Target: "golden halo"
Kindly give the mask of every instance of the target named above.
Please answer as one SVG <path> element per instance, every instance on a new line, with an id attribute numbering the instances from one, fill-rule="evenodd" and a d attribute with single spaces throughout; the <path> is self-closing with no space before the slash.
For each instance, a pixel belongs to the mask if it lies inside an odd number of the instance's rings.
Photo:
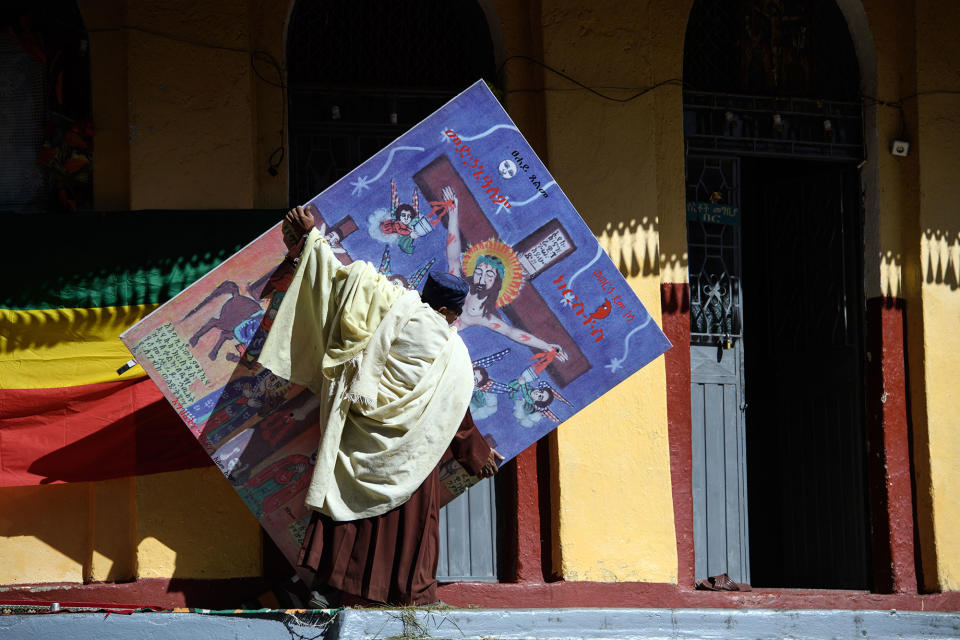
<path id="1" fill-rule="evenodd" d="M 519 292 L 523 282 L 523 272 L 517 256 L 513 249 L 508 245 L 499 240 L 490 239 L 473 245 L 466 250 L 462 262 L 462 270 L 466 279 L 472 279 L 477 262 L 480 256 L 490 256 L 498 259 L 504 265 L 504 276 L 496 304 L 498 308 L 510 303 L 515 299 Z"/>

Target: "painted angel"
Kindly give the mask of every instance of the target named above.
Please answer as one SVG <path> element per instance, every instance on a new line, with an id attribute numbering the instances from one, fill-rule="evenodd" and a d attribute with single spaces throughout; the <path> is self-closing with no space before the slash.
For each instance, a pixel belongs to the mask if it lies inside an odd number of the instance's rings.
<path id="1" fill-rule="evenodd" d="M 401 203 L 397 192 L 395 180 L 391 179 L 391 200 L 389 210 L 381 209 L 375 212 L 370 218 L 368 229 L 370 236 L 386 243 L 395 243 L 405 254 L 413 254 L 416 239 L 432 231 L 432 226 L 419 211 L 419 198 L 416 186 L 413 191 L 410 203 Z"/>
<path id="2" fill-rule="evenodd" d="M 514 400 L 514 417 L 525 427 L 531 427 L 538 423 L 544 415 L 557 424 L 562 420 L 549 408 L 555 400 L 559 400 L 563 403 L 572 407 L 571 403 L 555 388 L 545 381 L 539 379 L 533 367 L 529 367 L 516 379 L 507 384 L 510 390 L 507 395 Z"/>
<path id="3" fill-rule="evenodd" d="M 498 403 L 497 394 L 509 394 L 511 389 L 508 385 L 491 379 L 487 368 L 494 363 L 503 359 L 511 350 L 505 349 L 498 352 L 473 361 L 474 389 L 469 405 L 472 416 L 475 420 L 481 420 L 494 414 L 497 410 Z"/>
<path id="4" fill-rule="evenodd" d="M 392 266 L 389 245 L 385 243 L 378 271 L 394 284 L 413 290 L 418 289 L 421 283 L 435 262 L 435 258 L 430 259 L 407 277 L 400 274 L 392 273 Z"/>

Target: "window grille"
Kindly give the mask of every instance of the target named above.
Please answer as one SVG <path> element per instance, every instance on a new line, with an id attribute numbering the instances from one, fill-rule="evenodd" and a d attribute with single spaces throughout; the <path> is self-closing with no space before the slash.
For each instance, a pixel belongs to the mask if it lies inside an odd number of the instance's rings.
<path id="1" fill-rule="evenodd" d="M 684 62 L 684 130 L 688 151 L 705 155 L 728 154 L 773 157 L 806 157 L 843 161 L 860 160 L 864 157 L 859 69 L 853 45 L 845 20 L 834 0 L 697 0 L 691 12 L 686 34 Z"/>
<path id="2" fill-rule="evenodd" d="M 43 143 L 43 131 L 46 109 L 44 98 L 43 67 L 26 54 L 14 36 L 8 33 L 0 33 L 0 210 L 14 210 L 19 211 L 40 209 L 45 204 L 47 196 L 47 183 L 45 175 L 36 159 Z"/>

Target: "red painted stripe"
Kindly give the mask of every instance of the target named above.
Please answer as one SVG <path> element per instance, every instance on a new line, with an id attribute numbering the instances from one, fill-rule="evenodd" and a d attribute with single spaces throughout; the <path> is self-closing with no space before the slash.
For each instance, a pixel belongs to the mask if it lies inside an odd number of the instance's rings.
<path id="1" fill-rule="evenodd" d="M 957 611 L 960 606 L 960 591 L 926 594 L 879 594 L 862 591 L 786 589 L 767 589 L 748 592 L 720 592 L 698 591 L 669 584 L 628 582 L 609 583 L 560 581 L 551 583 L 526 584 L 454 583 L 439 586 L 438 596 L 443 602 L 460 607 L 495 608 L 560 608 L 567 607 L 642 608 L 806 609 L 945 611 Z"/>
<path id="2" fill-rule="evenodd" d="M 0 604 L 34 604 L 38 606 L 48 606 L 53 602 L 59 602 L 62 608 L 92 606 L 119 609 L 145 608 L 168 609 L 188 607 L 214 609 L 226 609 L 238 607 L 242 602 L 254 602 L 271 587 L 264 578 L 199 579 L 169 578 L 141 578 L 131 582 L 122 583 L 98 582 L 87 584 L 70 583 L 5 586 Z"/>
<path id="3" fill-rule="evenodd" d="M 212 465 L 209 458 L 149 378 L 137 380 L 112 382 L 69 387 L 38 389 L 0 389 L 0 486 L 16 486 L 98 480 Z"/>
<path id="4" fill-rule="evenodd" d="M 694 582 L 694 547 L 693 524 L 690 370 L 689 289 L 687 283 L 663 283 L 661 287 L 662 325 L 664 333 L 674 346 L 665 353 L 668 431 L 674 514 L 678 560 L 678 583 L 682 586 L 692 586 Z"/>
<path id="5" fill-rule="evenodd" d="M 878 594 L 861 591 L 827 590 L 757 590 L 745 593 L 696 591 L 668 584 L 627 582 L 609 583 L 559 581 L 532 584 L 458 583 L 440 585 L 437 597 L 454 606 L 488 608 L 633 607 L 669 608 L 894 610 L 909 611 L 960 611 L 960 591 L 923 594 Z M 270 587 L 263 578 L 239 578 L 214 580 L 173 578 L 142 578 L 132 582 L 118 583 L 12 585 L 3 594 L 2 603 L 47 605 L 51 602 L 80 606 L 89 603 L 118 607 L 151 606 L 160 608 L 193 607 L 216 609 L 232 608 L 261 596 Z"/>
<path id="6" fill-rule="evenodd" d="M 874 589 L 881 592 L 916 593 L 918 584 L 914 550 L 914 509 L 912 479 L 905 342 L 905 300 L 883 297 L 867 301 L 868 371 L 867 407 L 868 413 L 868 437 L 871 443 L 868 470 L 869 475 L 875 584 Z"/>

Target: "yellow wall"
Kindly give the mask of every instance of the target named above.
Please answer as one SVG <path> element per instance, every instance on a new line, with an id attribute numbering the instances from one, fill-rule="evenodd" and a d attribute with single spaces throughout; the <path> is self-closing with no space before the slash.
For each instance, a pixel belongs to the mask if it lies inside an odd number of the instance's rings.
<path id="1" fill-rule="evenodd" d="M 260 524 L 216 467 L 136 477 L 137 511 L 136 515 L 137 541 L 136 553 L 139 577 L 225 578 L 260 575 Z"/>
<path id="2" fill-rule="evenodd" d="M 662 357 L 562 425 L 557 433 L 556 456 L 559 489 L 558 502 L 559 573 L 569 580 L 677 582 L 677 556 L 671 492 L 664 367 Z M 658 156 L 663 152 L 658 124 L 661 102 L 655 92 L 626 104 L 600 99 L 549 73 L 545 78 L 547 161 L 555 178 L 617 264 L 656 321 L 660 319 Z M 542 0 L 543 60 L 591 86 L 641 88 L 658 81 L 650 60 L 659 56 L 649 20 L 659 18 L 657 10 L 611 0 L 586 4 L 565 0 Z M 679 88 L 667 86 L 662 93 L 679 109 Z M 606 90 L 619 98 L 631 94 L 631 90 Z M 676 157 L 683 146 L 665 153 Z M 679 215 L 681 208 L 667 211 Z"/>
<path id="3" fill-rule="evenodd" d="M 952 358 L 960 349 L 957 327 L 960 322 L 960 188 L 955 177 L 960 152 L 958 95 L 938 94 L 904 102 L 905 134 L 897 108 L 877 107 L 875 122 L 868 102 L 869 159 L 862 173 L 867 205 L 867 296 L 897 296 L 907 300 L 910 374 L 918 490 L 918 522 L 925 589 L 960 589 L 960 537 L 954 525 L 960 520 L 960 436 L 955 416 L 959 407 Z M 624 106 L 601 101 L 547 74 L 546 110 L 549 165 L 554 174 L 616 261 L 621 259 L 623 240 L 638 229 L 652 239 L 654 260 L 650 275 L 623 259 L 632 284 L 652 311 L 659 308 L 655 284 L 687 281 L 685 226 L 683 218 L 683 160 L 679 89 L 664 88 Z M 670 580 L 675 571 L 659 571 L 676 560 L 672 529 L 644 530 L 644 544 L 637 546 L 608 534 L 644 522 L 643 513 L 669 497 L 667 451 L 649 443 L 665 435 L 661 367 L 654 384 L 645 386 L 641 378 L 656 371 L 655 364 L 578 416 L 558 432 L 560 500 L 559 526 L 563 576 L 568 578 Z M 656 1 L 644 7 L 606 2 L 584 4 L 562 0 L 542 1 L 544 60 L 592 86 L 643 87 L 681 74 L 683 36 L 691 2 Z M 951 36 L 960 5 L 944 1 L 844 0 L 839 3 L 850 21 L 865 77 L 862 86 L 887 102 L 938 88 L 956 91 L 960 49 Z M 635 431 L 609 424 L 618 416 L 604 409 L 624 401 L 627 410 L 642 403 Z M 636 476 L 635 466 L 654 478 L 651 491 L 638 498 L 620 478 Z M 892 139 L 904 135 L 915 144 L 907 159 L 889 155 Z M 600 460 L 614 471 L 591 480 L 589 469 Z M 594 442 L 632 443 L 614 451 L 595 451 Z M 596 497 L 630 495 L 596 507 Z M 595 528 L 599 521 L 617 521 L 618 527 Z M 644 251 L 632 249 L 640 265 Z"/>
<path id="4" fill-rule="evenodd" d="M 258 154 L 254 83 L 249 60 L 251 12 L 264 10 L 248 3 L 176 1 L 157 3 L 82 0 L 78 3 L 90 34 L 92 99 L 97 133 L 95 207 L 99 209 L 177 209 L 282 207 L 286 194 L 268 203 L 259 197 L 256 168 L 265 174 L 266 164 Z M 261 573 L 260 525 L 217 469 L 209 468 L 104 482 L 1 489 L 0 498 L 0 584 L 124 580 L 139 577 L 221 578 L 255 576 Z M 281 36 L 285 12 L 275 20 L 274 37 Z M 237 51 L 203 47 L 178 40 L 204 43 Z"/>
<path id="5" fill-rule="evenodd" d="M 956 178 L 960 147 L 960 98 L 955 94 L 915 95 L 939 90 L 960 91 L 956 70 L 960 64 L 960 51 L 950 22 L 960 19 L 960 4 L 935 0 L 907 3 L 896 0 L 870 0 L 864 3 L 876 49 L 876 97 L 889 102 L 903 100 L 903 116 L 897 108 L 879 106 L 877 122 L 877 155 L 869 160 L 877 164 L 877 209 L 867 212 L 868 243 L 871 225 L 875 225 L 878 253 L 868 254 L 867 296 L 901 297 L 906 303 L 909 368 L 919 544 L 923 588 L 930 590 L 960 590 L 960 535 L 955 526 L 960 519 L 960 430 L 956 429 L 960 397 L 955 391 L 959 378 L 952 360 L 960 350 L 960 288 L 960 190 Z M 893 157 L 889 152 L 892 141 L 904 137 L 913 144 L 908 158 Z M 879 260 L 879 271 L 873 281 L 869 273 L 870 260 Z"/>
<path id="6" fill-rule="evenodd" d="M 66 485 L 4 488 L 0 493 L 0 559 L 0 584 L 14 584 L 40 582 L 83 582 L 90 570 L 92 552 L 90 527 L 91 485 L 86 482 Z"/>
<path id="7" fill-rule="evenodd" d="M 282 62 L 289 1 L 167 0 L 151 3 L 116 0 L 79 0 L 90 33 L 94 115 L 97 132 L 96 207 L 103 209 L 284 207 L 288 161 L 277 178 L 266 174 L 266 158 L 281 140 L 281 92 L 253 75 L 246 50 L 260 48 Z M 919 528 L 926 587 L 960 589 L 960 433 L 953 356 L 960 352 L 960 217 L 958 96 L 930 95 L 906 102 L 904 112 L 914 149 L 908 159 L 893 158 L 886 150 L 901 128 L 899 111 L 882 107 L 877 110 L 876 155 L 869 157 L 868 202 L 867 296 L 902 296 L 907 302 Z M 240 577 L 260 573 L 259 526 L 217 471 L 205 469 L 100 483 L 0 489 L 0 557 L 25 559 L 0 563 L 0 584 L 161 577 Z M 669 85 L 625 104 L 602 100 L 520 59 L 505 66 L 507 107 L 653 316 L 660 319 L 660 284 L 687 280 L 680 88 Z M 659 359 L 564 425 L 553 440 L 556 572 L 569 580 L 677 582 L 677 555 L 672 503 L 663 359 Z M 647 3 L 483 0 L 502 39 L 502 56 L 530 55 L 616 97 L 682 74 L 683 34 L 692 0 L 653 0 Z M 960 21 L 960 4 L 946 0 L 863 0 L 875 51 L 877 96 L 888 100 L 936 89 L 959 89 L 960 48 L 951 33 Z"/>
<path id="8" fill-rule="evenodd" d="M 960 589 L 960 420 L 960 378 L 955 367 L 960 348 L 960 182 L 957 178 L 960 153 L 960 49 L 955 36 L 955 26 L 960 20 L 960 3 L 918 0 L 916 4 L 916 71 L 915 106 L 909 110 L 916 114 L 913 126 L 919 170 L 919 234 L 906 239 L 920 248 L 920 301 L 922 305 L 922 364 L 914 358 L 910 364 L 923 366 L 924 393 L 914 395 L 914 423 L 919 469 L 930 476 L 918 478 L 918 494 L 922 496 L 921 505 L 931 504 L 931 518 L 920 518 L 925 586 L 945 590 Z"/>

